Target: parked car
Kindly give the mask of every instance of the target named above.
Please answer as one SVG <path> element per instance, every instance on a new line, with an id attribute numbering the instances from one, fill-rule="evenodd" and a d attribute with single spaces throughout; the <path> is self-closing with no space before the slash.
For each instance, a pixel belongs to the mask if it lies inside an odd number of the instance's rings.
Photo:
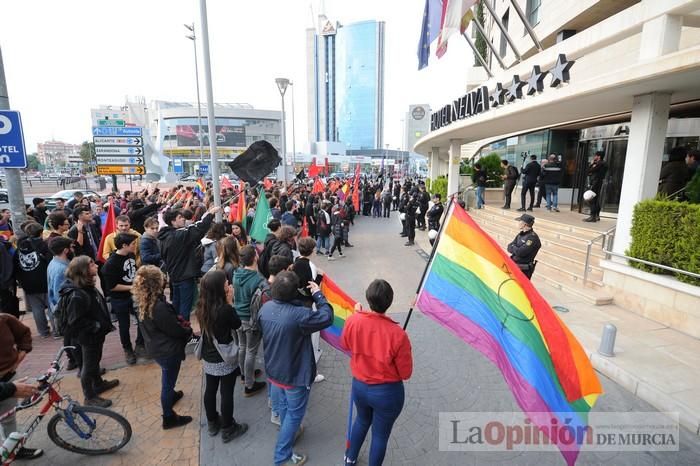
<path id="1" fill-rule="evenodd" d="M 62 198 L 68 201 L 73 198 L 74 193 L 78 192 L 82 192 L 86 197 L 95 196 L 93 197 L 102 199 L 101 195 L 96 192 L 91 190 L 75 189 L 69 190 L 63 190 L 53 194 L 52 196 L 45 198 L 45 202 L 48 211 L 56 207 L 56 198 Z"/>

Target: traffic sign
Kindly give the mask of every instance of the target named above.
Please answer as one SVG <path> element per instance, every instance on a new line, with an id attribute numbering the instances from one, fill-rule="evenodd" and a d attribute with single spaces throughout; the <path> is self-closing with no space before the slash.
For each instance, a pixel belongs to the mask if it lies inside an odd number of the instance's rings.
<path id="1" fill-rule="evenodd" d="M 127 166 L 113 165 L 109 166 L 102 165 L 98 165 L 97 170 L 98 174 L 103 175 L 142 175 L 146 174 L 146 168 L 143 166 Z"/>
<path id="2" fill-rule="evenodd" d="M 133 137 L 138 136 L 138 137 L 142 136 L 142 127 L 116 127 L 104 126 L 102 127 L 93 127 L 92 130 L 93 136 L 114 136 L 127 137 L 131 136 Z"/>
<path id="3" fill-rule="evenodd" d="M 27 165 L 27 160 L 20 113 L 16 111 L 1 110 L 0 113 L 0 168 L 25 168 Z"/>
<path id="4" fill-rule="evenodd" d="M 144 157 L 135 157 L 113 156 L 97 156 L 97 165 L 144 165 Z"/>
<path id="5" fill-rule="evenodd" d="M 199 169 L 200 173 L 203 174 L 207 174 L 209 171 L 209 166 L 206 164 L 200 164 Z"/>
<path id="6" fill-rule="evenodd" d="M 118 119 L 112 120 L 108 119 L 104 119 L 102 120 L 98 120 L 97 123 L 99 127 L 124 127 L 126 123 L 125 120 Z"/>
<path id="7" fill-rule="evenodd" d="M 143 146 L 143 137 L 106 137 L 102 136 L 100 137 L 93 137 L 93 143 L 97 146 Z"/>
<path id="8" fill-rule="evenodd" d="M 143 155 L 144 151 L 142 147 L 139 146 L 135 147 L 104 146 L 103 146 L 95 146 L 95 153 L 97 156 L 102 155 L 129 155 L 133 156 L 138 155 Z"/>
<path id="9" fill-rule="evenodd" d="M 183 167 L 183 163 L 182 159 L 178 158 L 174 158 L 176 159 L 173 159 L 173 165 L 174 173 L 182 173 L 184 172 Z"/>

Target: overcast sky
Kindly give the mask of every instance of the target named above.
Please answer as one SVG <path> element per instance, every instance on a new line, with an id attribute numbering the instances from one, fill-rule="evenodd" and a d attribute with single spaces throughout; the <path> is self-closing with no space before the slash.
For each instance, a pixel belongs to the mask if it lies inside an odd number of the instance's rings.
<path id="1" fill-rule="evenodd" d="M 22 112 L 26 143 L 30 152 L 36 151 L 36 143 L 54 139 L 75 144 L 90 139 L 90 109 L 102 105 L 122 105 L 126 96 L 143 96 L 148 100 L 196 101 L 192 42 L 185 38 L 184 23 L 200 24 L 199 0 L 63 0 L 5 0 L 0 3 L 0 37 L 11 107 Z M 306 83 L 305 28 L 312 26 L 312 3 L 315 16 L 321 11 L 320 1 L 303 0 L 208 0 L 208 10 L 214 98 L 216 102 L 245 102 L 261 109 L 279 109 L 281 101 L 273 78 L 286 77 L 296 83 L 295 101 L 297 148 L 303 147 L 306 140 Z M 346 23 L 368 19 L 384 20 L 386 25 L 385 84 L 385 142 L 395 149 L 401 145 L 403 117 L 410 103 L 429 103 L 434 109 L 447 103 L 463 92 L 465 71 L 473 59 L 466 42 L 458 37 L 451 41 L 448 53 L 440 61 L 432 55 L 430 67 L 418 72 L 416 52 L 425 0 L 325 0 L 324 10 L 331 20 Z M 205 99 L 200 53 L 201 96 Z"/>

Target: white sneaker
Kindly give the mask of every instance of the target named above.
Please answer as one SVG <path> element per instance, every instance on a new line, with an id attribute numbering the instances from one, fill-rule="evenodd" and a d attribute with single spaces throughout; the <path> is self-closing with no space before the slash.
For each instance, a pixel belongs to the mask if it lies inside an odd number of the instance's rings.
<path id="1" fill-rule="evenodd" d="M 340 253 L 339 252 L 339 257 L 342 258 L 346 257 L 345 256 L 344 254 Z"/>
<path id="2" fill-rule="evenodd" d="M 326 379 L 325 376 L 319 373 L 320 374 L 317 374 L 314 380 L 314 383 L 318 383 L 323 381 Z"/>
<path id="3" fill-rule="evenodd" d="M 271 412 L 271 417 L 270 422 L 278 426 L 281 426 L 281 422 L 279 414 L 275 414 L 274 412 Z"/>
<path id="4" fill-rule="evenodd" d="M 333 261 L 336 259 L 332 258 L 334 257 L 329 255 L 328 257 L 328 261 Z"/>

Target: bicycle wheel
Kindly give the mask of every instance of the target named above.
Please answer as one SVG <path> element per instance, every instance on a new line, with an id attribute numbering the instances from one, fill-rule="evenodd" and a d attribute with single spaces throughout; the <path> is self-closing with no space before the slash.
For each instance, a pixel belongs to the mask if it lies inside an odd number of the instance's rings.
<path id="1" fill-rule="evenodd" d="M 65 418 L 59 413 L 53 416 L 49 421 L 47 429 L 50 438 L 57 446 L 72 452 L 88 455 L 96 455 L 109 454 L 115 452 L 123 447 L 129 442 L 132 435 L 132 429 L 129 423 L 123 416 L 104 408 L 85 406 L 74 406 L 73 417 L 75 425 L 83 435 L 87 434 L 87 438 L 82 437 L 67 423 Z M 89 424 L 93 422 L 94 428 Z"/>

